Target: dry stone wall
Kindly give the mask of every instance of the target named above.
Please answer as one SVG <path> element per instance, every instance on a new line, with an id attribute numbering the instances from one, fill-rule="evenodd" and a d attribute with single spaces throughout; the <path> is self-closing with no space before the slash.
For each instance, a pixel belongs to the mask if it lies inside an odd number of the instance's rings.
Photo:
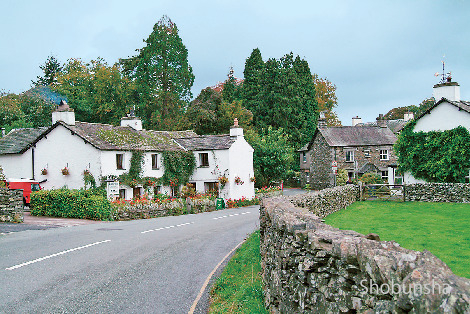
<path id="1" fill-rule="evenodd" d="M 23 194 L 23 190 L 13 190 L 1 188 L 0 191 L 0 222 L 24 222 L 24 213 Z"/>
<path id="2" fill-rule="evenodd" d="M 445 202 L 468 203 L 470 202 L 470 184 L 466 183 L 419 183 L 417 184 L 409 184 L 405 185 L 405 201 L 413 201 L 436 202 Z"/>
<path id="3" fill-rule="evenodd" d="M 296 206 L 285 197 L 263 199 L 260 214 L 261 244 L 262 266 L 266 305 L 272 313 L 470 313 L 470 280 L 455 276 L 445 263 L 427 251 L 421 252 L 413 251 L 402 248 L 396 242 L 370 240 L 363 235 L 353 231 L 343 231 L 324 224 L 319 216 L 304 208 Z M 330 210 L 319 210 L 321 217 Z M 310 193 L 311 198 L 319 198 L 316 194 Z M 338 192 L 329 189 L 326 194 Z M 333 211 L 337 206 L 330 205 Z M 302 204 L 309 204 L 306 199 Z M 328 195 L 321 198 L 330 199 Z"/>

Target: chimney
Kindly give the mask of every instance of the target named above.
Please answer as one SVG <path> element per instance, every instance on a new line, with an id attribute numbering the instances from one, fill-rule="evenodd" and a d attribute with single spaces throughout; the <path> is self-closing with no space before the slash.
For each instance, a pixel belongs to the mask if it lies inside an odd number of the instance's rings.
<path id="1" fill-rule="evenodd" d="M 58 121 L 62 121 L 67 124 L 70 125 L 75 125 L 75 114 L 73 109 L 69 107 L 66 101 L 65 100 L 61 100 L 61 101 L 54 112 L 52 114 L 52 124 L 54 124 Z"/>
<path id="2" fill-rule="evenodd" d="M 121 126 L 125 127 L 126 126 L 130 127 L 138 131 L 139 131 L 143 130 L 141 118 L 135 116 L 135 114 L 134 109 L 130 109 L 130 114 L 125 117 L 121 118 Z"/>
<path id="3" fill-rule="evenodd" d="M 383 114 L 379 114 L 379 117 L 376 118 L 377 123 L 377 127 L 378 126 L 382 128 L 386 128 L 387 126 L 386 121 L 383 116 Z"/>
<path id="4" fill-rule="evenodd" d="M 406 122 L 414 119 L 414 115 L 413 112 L 405 112 L 404 115 L 404 121 Z"/>
<path id="5" fill-rule="evenodd" d="M 355 117 L 353 117 L 352 120 L 352 126 L 355 126 L 359 124 L 362 124 L 362 118 L 361 118 L 357 116 Z"/>
<path id="6" fill-rule="evenodd" d="M 238 123 L 238 119 L 236 117 L 234 120 L 234 125 L 231 127 L 230 132 L 230 136 L 233 137 L 243 137 L 243 128 L 240 127 Z"/>
<path id="7" fill-rule="evenodd" d="M 321 111 L 319 115 L 318 124 L 318 128 L 325 128 L 327 127 L 327 123 L 325 115 L 325 112 L 323 111 Z"/>
<path id="8" fill-rule="evenodd" d="M 453 82 L 451 81 L 451 77 L 449 76 L 446 81 L 445 83 L 442 83 L 434 85 L 433 90 L 433 96 L 436 102 L 437 102 L 443 98 L 445 98 L 451 101 L 460 101 L 460 86 L 457 82 Z"/>

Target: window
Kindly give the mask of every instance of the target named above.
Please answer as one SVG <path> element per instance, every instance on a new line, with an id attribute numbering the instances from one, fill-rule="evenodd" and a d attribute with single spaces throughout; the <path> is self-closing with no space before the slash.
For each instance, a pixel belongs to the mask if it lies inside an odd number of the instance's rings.
<path id="1" fill-rule="evenodd" d="M 388 171 L 384 170 L 386 171 L 381 171 L 381 175 L 382 179 L 385 183 L 388 183 Z"/>
<path id="2" fill-rule="evenodd" d="M 364 157 L 366 158 L 370 158 L 371 156 L 370 154 L 370 150 L 369 149 L 365 149 L 364 152 Z"/>
<path id="3" fill-rule="evenodd" d="M 380 160 L 389 160 L 389 155 L 388 150 L 380 150 Z"/>
<path id="4" fill-rule="evenodd" d="M 160 186 L 154 186 L 154 195 L 162 194 L 161 193 L 162 187 Z"/>
<path id="5" fill-rule="evenodd" d="M 119 198 L 122 199 L 126 199 L 126 190 L 124 189 L 119 189 Z"/>
<path id="6" fill-rule="evenodd" d="M 151 155 L 152 161 L 152 170 L 157 170 L 159 169 L 158 160 L 158 154 L 153 154 Z"/>
<path id="7" fill-rule="evenodd" d="M 353 162 L 354 160 L 354 151 L 350 150 L 349 150 L 345 152 L 346 160 L 346 162 Z"/>
<path id="8" fill-rule="evenodd" d="M 116 154 L 116 168 L 122 170 L 124 169 L 123 164 L 124 159 L 124 155 L 122 154 Z"/>
<path id="9" fill-rule="evenodd" d="M 307 154 L 304 152 L 301 153 L 302 160 L 305 164 L 307 161 Z"/>
<path id="10" fill-rule="evenodd" d="M 218 192 L 218 182 L 205 182 L 204 185 L 205 189 L 205 193 L 211 192 L 216 191 L 214 192 Z"/>
<path id="11" fill-rule="evenodd" d="M 209 164 L 208 153 L 199 153 L 199 166 L 202 167 L 209 167 Z"/>

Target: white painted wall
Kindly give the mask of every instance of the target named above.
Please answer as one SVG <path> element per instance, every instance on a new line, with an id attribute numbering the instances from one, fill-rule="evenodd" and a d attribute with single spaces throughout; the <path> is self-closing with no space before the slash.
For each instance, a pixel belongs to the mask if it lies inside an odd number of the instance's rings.
<path id="1" fill-rule="evenodd" d="M 6 178 L 33 178 L 32 167 L 32 149 L 29 150 L 22 154 L 0 155 L 0 165 L 2 166 L 4 174 Z"/>
<path id="2" fill-rule="evenodd" d="M 250 199 L 254 198 L 255 194 L 254 189 L 254 182 L 250 182 L 250 177 L 254 176 L 253 161 L 253 149 L 243 137 L 238 137 L 236 141 L 232 145 L 229 150 L 229 167 L 230 171 L 229 180 L 229 189 L 228 198 L 235 199 L 239 199 L 243 197 Z M 244 184 L 238 186 L 235 182 L 236 175 L 240 177 Z"/>
<path id="3" fill-rule="evenodd" d="M 188 181 L 196 183 L 196 191 L 200 193 L 204 193 L 205 189 L 204 182 L 218 182 L 218 178 L 226 173 L 228 176 L 229 162 L 228 164 L 229 156 L 229 151 L 225 149 L 226 150 L 218 150 L 196 151 L 193 152 L 196 159 L 196 169 Z M 207 153 L 208 155 L 209 167 L 201 167 L 199 157 L 199 153 Z M 220 193 L 222 198 L 227 192 L 227 186 Z"/>
<path id="4" fill-rule="evenodd" d="M 83 175 L 83 171 L 88 169 L 95 178 L 99 185 L 99 177 L 101 173 L 100 160 L 100 152 L 90 144 L 85 143 L 83 139 L 76 135 L 72 135 L 70 131 L 61 125 L 58 126 L 36 144 L 35 153 L 35 178 L 40 181 L 46 179 L 47 181 L 41 184 L 44 189 L 60 188 L 66 186 L 71 189 L 78 189 L 84 187 Z M 67 166 L 69 170 L 70 174 L 66 176 L 62 175 L 61 169 Z M 42 175 L 40 170 L 44 168 L 48 170 L 48 175 Z"/>
<path id="5" fill-rule="evenodd" d="M 455 106 L 447 102 L 443 102 L 431 110 L 430 113 L 425 115 L 418 120 L 414 129 L 415 132 L 423 131 L 425 132 L 437 130 L 442 130 L 440 131 L 449 130 L 457 127 L 460 125 L 470 130 L 470 114 L 464 110 L 460 110 Z"/>
<path id="6" fill-rule="evenodd" d="M 403 178 L 403 183 L 406 184 L 423 183 L 427 183 L 427 182 L 421 179 L 417 179 L 412 176 L 411 173 L 407 172 L 405 172 Z"/>

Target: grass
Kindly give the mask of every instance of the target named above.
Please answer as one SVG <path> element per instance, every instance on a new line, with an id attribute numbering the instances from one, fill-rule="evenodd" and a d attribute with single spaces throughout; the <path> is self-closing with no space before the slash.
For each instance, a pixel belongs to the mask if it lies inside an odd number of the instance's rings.
<path id="1" fill-rule="evenodd" d="M 264 301 L 261 276 L 260 275 L 261 270 L 260 261 L 260 246 L 259 231 L 255 231 L 235 253 L 214 285 L 211 291 L 211 298 L 212 302 L 208 313 L 268 313 L 264 306 Z"/>
<path id="2" fill-rule="evenodd" d="M 470 269 L 467 264 L 470 259 L 470 204 L 446 203 L 403 202 L 379 201 L 371 201 L 367 202 L 357 202 L 343 210 L 332 214 L 326 217 L 326 223 L 341 229 L 354 230 L 362 234 L 375 233 L 379 234 L 381 240 L 392 240 L 398 242 L 402 247 L 418 251 L 427 250 L 431 252 L 447 264 L 457 276 L 470 278 Z"/>

